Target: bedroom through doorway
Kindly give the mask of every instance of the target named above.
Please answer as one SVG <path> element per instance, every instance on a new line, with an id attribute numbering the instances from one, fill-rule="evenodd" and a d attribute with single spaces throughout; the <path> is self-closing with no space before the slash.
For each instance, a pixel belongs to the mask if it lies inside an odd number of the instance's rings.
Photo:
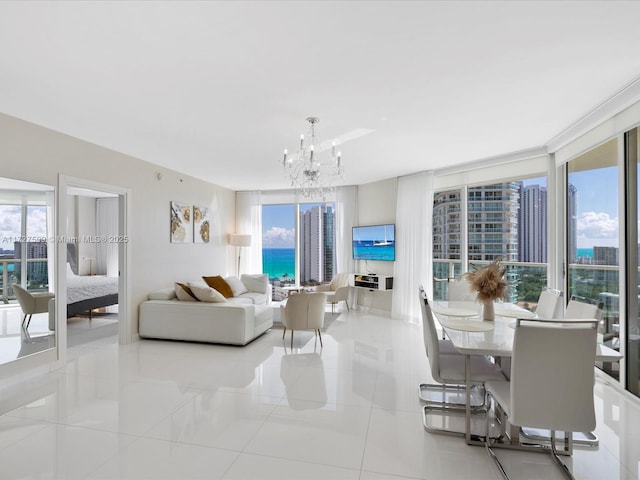
<path id="1" fill-rule="evenodd" d="M 69 187 L 67 201 L 67 226 L 69 235 L 67 246 L 67 346 L 71 347 L 98 342 L 117 342 L 119 314 L 118 301 L 119 273 L 118 248 L 119 214 L 119 199 L 117 194 L 77 187 Z"/>

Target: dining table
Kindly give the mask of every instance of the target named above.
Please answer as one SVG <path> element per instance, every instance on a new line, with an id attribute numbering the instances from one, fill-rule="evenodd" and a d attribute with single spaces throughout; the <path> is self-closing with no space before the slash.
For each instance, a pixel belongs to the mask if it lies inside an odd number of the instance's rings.
<path id="1" fill-rule="evenodd" d="M 467 443 L 473 445 L 484 445 L 484 438 L 471 433 L 471 377 L 470 373 L 471 357 L 475 355 L 482 355 L 494 357 L 499 364 L 501 359 L 511 357 L 515 332 L 515 326 L 517 319 L 530 319 L 537 318 L 536 314 L 515 304 L 506 302 L 495 302 L 495 320 L 484 320 L 480 318 L 482 306 L 478 303 L 458 301 L 453 302 L 437 301 L 433 304 L 432 309 L 446 334 L 457 351 L 465 356 L 465 381 L 466 391 L 465 414 L 465 438 Z M 623 357 L 620 353 L 598 342 L 596 352 L 596 361 L 605 362 L 613 362 L 618 361 Z M 598 440 L 587 437 L 587 442 L 592 444 Z"/>

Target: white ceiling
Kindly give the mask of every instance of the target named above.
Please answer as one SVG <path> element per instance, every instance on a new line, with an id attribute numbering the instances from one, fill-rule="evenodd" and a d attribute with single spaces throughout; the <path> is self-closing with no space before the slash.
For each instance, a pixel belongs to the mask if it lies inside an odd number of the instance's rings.
<path id="1" fill-rule="evenodd" d="M 640 75 L 640 27 L 640 2 L 434 2 L 293 2 L 20 2 L 4 1 L 0 3 L 0 111 L 235 190 L 287 188 L 280 165 L 283 147 L 293 151 L 310 115 L 321 117 L 318 132 L 324 141 L 362 128 L 374 131 L 340 145 L 346 170 L 344 184 L 359 184 L 545 145 L 549 140 Z"/>

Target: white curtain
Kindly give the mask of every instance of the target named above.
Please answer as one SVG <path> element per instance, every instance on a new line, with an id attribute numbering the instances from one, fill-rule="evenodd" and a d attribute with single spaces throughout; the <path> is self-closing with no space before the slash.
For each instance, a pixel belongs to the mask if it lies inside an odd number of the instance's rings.
<path id="1" fill-rule="evenodd" d="M 101 241 L 96 243 L 96 263 L 97 261 L 96 273 L 100 275 L 105 275 L 113 277 L 118 277 L 118 241 L 117 243 L 119 229 L 118 220 L 118 198 L 98 198 L 96 202 L 96 235 L 100 238 L 106 239 L 106 241 Z"/>
<path id="2" fill-rule="evenodd" d="M 335 247 L 336 249 L 337 269 L 336 273 L 347 273 L 355 271 L 355 264 L 352 253 L 352 227 L 357 224 L 357 187 L 344 187 L 336 189 L 335 204 L 335 217 L 336 221 L 335 228 L 336 240 Z"/>
<path id="3" fill-rule="evenodd" d="M 47 261 L 48 283 L 48 288 L 50 292 L 54 292 L 56 262 L 55 261 L 56 254 L 55 227 L 55 191 L 45 191 L 46 205 L 46 218 L 47 240 Z"/>
<path id="4" fill-rule="evenodd" d="M 432 275 L 433 267 L 432 254 L 433 172 L 431 171 L 399 178 L 398 187 L 396 221 L 396 243 L 397 253 L 394 274 L 394 279 L 392 309 L 392 317 L 419 323 L 420 311 L 418 300 L 418 286 L 423 285 L 429 297 L 433 298 Z"/>
<path id="5" fill-rule="evenodd" d="M 250 247 L 242 247 L 241 258 L 241 266 L 240 271 L 250 273 L 260 273 L 263 271 L 262 256 L 262 233 L 261 229 L 262 221 L 261 194 L 257 191 L 252 191 L 248 192 L 236 192 L 236 231 L 233 233 L 246 234 L 251 234 L 252 238 Z"/>

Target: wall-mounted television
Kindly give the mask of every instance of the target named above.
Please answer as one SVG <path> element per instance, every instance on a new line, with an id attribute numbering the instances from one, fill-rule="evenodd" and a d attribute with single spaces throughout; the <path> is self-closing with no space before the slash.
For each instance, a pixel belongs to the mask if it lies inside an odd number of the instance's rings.
<path id="1" fill-rule="evenodd" d="M 360 226 L 353 227 L 352 236 L 353 256 L 354 260 L 394 261 L 395 261 L 395 224 L 384 224 L 382 225 Z"/>

